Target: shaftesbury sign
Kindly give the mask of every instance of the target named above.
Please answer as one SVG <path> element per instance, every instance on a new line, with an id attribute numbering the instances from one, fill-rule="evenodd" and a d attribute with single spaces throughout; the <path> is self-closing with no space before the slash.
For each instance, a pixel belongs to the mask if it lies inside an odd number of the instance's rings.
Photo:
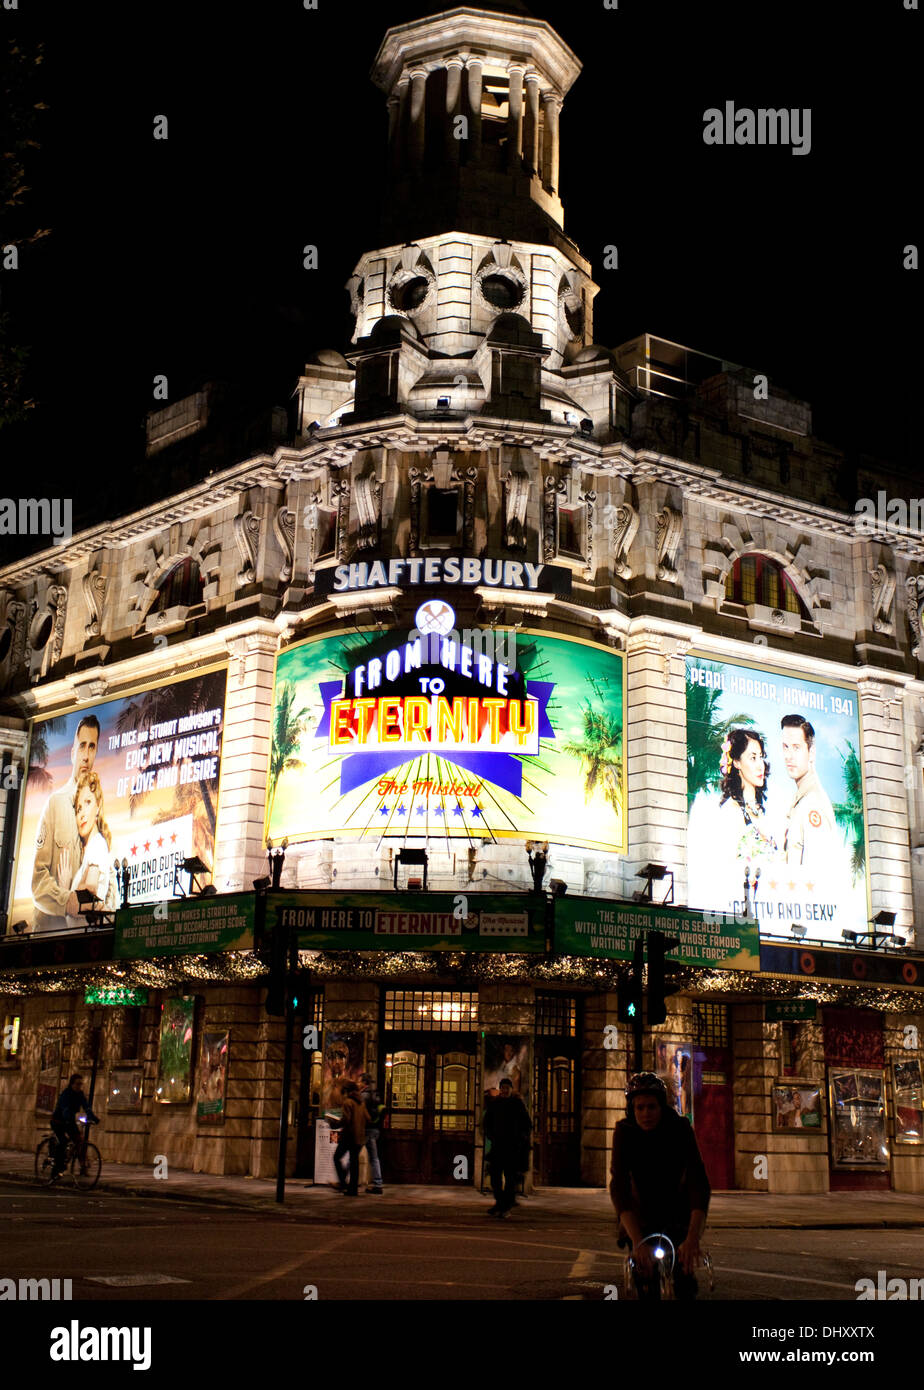
<path id="1" fill-rule="evenodd" d="M 656 931 L 679 938 L 681 945 L 669 958 L 680 964 L 733 970 L 760 970 L 758 924 L 711 926 L 698 914 L 655 906 L 650 907 L 591 898 L 571 899 L 566 897 L 555 901 L 554 934 L 555 951 L 562 954 L 597 956 L 610 959 L 627 959 L 632 956 L 636 939 L 641 932 Z"/>
<path id="2" fill-rule="evenodd" d="M 267 928 L 296 929 L 301 949 L 340 949 L 429 951 L 436 950 L 535 953 L 545 950 L 545 898 L 532 894 L 354 893 L 270 892 L 267 904 Z"/>

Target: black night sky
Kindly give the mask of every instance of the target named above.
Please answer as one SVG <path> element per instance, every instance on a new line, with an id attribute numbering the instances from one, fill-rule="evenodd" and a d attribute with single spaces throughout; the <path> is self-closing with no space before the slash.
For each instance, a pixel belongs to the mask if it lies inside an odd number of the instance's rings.
<path id="1" fill-rule="evenodd" d="M 307 354 L 321 347 L 346 348 L 351 328 L 343 286 L 362 250 L 376 246 L 386 126 L 384 99 L 367 78 L 385 28 L 436 9 L 431 5 L 323 0 L 310 12 L 297 0 L 226 4 L 168 0 L 145 6 L 51 6 L 20 0 L 20 12 L 3 12 L 3 28 L 27 45 L 43 39 L 46 60 L 31 91 L 50 108 L 39 116 L 40 151 L 29 153 L 30 195 L 5 228 L 4 241 L 39 224 L 52 234 L 22 251 L 20 272 L 3 276 L 3 306 L 12 312 L 17 340 L 32 345 L 27 387 L 38 403 L 25 422 L 0 431 L 5 494 L 28 477 L 28 491 L 75 497 L 75 527 L 122 514 L 134 504 L 131 475 L 145 470 L 143 424 L 156 374 L 166 373 L 172 400 L 212 377 L 229 377 L 266 404 L 286 403 Z M 920 241 L 914 95 L 921 15 L 892 0 L 866 6 L 706 4 L 624 0 L 612 11 L 599 0 L 532 0 L 532 14 L 552 22 L 585 65 L 562 116 L 562 189 L 567 231 L 590 260 L 599 285 L 594 338 L 612 347 L 645 330 L 752 367 L 814 405 L 815 434 L 833 443 L 921 470 L 912 439 L 912 394 L 921 377 L 919 273 L 902 269 L 902 247 Z M 712 148 L 703 144 L 703 111 L 731 99 L 740 107 L 812 107 L 812 151 L 807 157 L 783 148 Z M 320 269 L 302 269 L 304 244 L 319 246 Z M 601 267 L 606 244 L 619 247 L 619 271 Z M 158 113 L 169 116 L 169 140 L 151 138 Z"/>

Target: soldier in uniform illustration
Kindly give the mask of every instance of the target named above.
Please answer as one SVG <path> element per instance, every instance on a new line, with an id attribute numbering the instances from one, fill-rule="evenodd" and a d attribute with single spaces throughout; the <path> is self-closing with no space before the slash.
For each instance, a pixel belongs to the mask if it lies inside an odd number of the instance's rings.
<path id="1" fill-rule="evenodd" d="M 831 802 L 821 785 L 815 769 L 814 727 L 800 715 L 787 715 L 781 721 L 783 758 L 787 773 L 796 783 L 796 794 L 788 814 L 784 848 L 787 864 L 810 866 L 814 872 L 831 868 L 836 822 Z"/>
<path id="2" fill-rule="evenodd" d="M 78 776 L 92 770 L 98 748 L 100 726 L 95 716 L 88 715 L 78 724 L 71 752 L 72 774 L 65 786 L 50 796 L 41 816 L 36 837 L 36 848 L 32 878 L 32 892 L 35 908 L 33 929 L 41 932 L 67 927 L 66 914 L 76 916 L 79 910 L 76 894 L 62 884 L 61 879 L 68 881 L 80 864 L 83 848 L 77 825 L 74 801 Z"/>

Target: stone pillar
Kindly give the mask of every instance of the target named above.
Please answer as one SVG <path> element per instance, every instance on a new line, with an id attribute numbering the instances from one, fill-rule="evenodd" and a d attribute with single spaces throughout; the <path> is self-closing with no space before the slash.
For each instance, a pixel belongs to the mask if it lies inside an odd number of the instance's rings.
<path id="1" fill-rule="evenodd" d="M 686 902 L 686 718 L 684 667 L 677 653 L 677 639 L 641 628 L 628 637 L 626 666 L 628 706 L 627 754 L 633 780 L 628 795 L 629 832 L 626 883 L 640 886 L 635 874 L 647 863 L 662 863 L 675 873 L 674 902 Z"/>
<path id="2" fill-rule="evenodd" d="M 461 142 L 455 135 L 455 118 L 459 113 L 461 90 L 461 81 L 464 62 L 462 58 L 456 55 L 446 59 L 447 80 L 446 91 L 446 148 L 449 161 L 458 162 Z"/>
<path id="3" fill-rule="evenodd" d="M 479 163 L 481 155 L 482 129 L 481 107 L 482 99 L 482 59 L 470 58 L 467 64 L 468 96 L 470 111 L 469 152 L 469 163 Z"/>
<path id="4" fill-rule="evenodd" d="M 525 78 L 526 88 L 526 109 L 523 136 L 523 160 L 525 168 L 532 174 L 539 173 L 539 104 L 540 98 L 538 73 L 528 71 Z"/>
<path id="5" fill-rule="evenodd" d="M 869 886 L 873 915 L 882 909 L 896 911 L 896 928 L 905 934 L 913 928 L 913 902 L 909 845 L 909 820 L 904 778 L 907 756 L 901 686 L 888 680 L 872 680 L 864 678 L 858 682 L 864 761 Z"/>
<path id="6" fill-rule="evenodd" d="M 267 790 L 267 770 L 271 742 L 274 660 L 280 637 L 271 623 L 261 620 L 248 632 L 228 638 L 229 664 L 222 749 L 222 784 L 217 824 L 213 881 L 219 893 L 248 889 L 253 879 L 264 872 L 263 835 Z"/>
<path id="7" fill-rule="evenodd" d="M 403 160 L 402 139 L 403 116 L 409 83 L 404 77 L 397 85 L 387 102 L 389 122 L 388 135 L 388 158 L 390 174 L 395 175 L 400 171 Z"/>
<path id="8" fill-rule="evenodd" d="M 515 172 L 520 168 L 523 136 L 523 80 L 526 69 L 523 64 L 512 63 L 508 68 L 509 94 L 507 135 L 507 168 Z"/>
<path id="9" fill-rule="evenodd" d="M 411 166 L 419 169 L 423 162 L 426 131 L 425 121 L 427 69 L 417 68 L 410 73 L 411 88 L 410 93 L 410 114 L 409 153 Z"/>
<path id="10" fill-rule="evenodd" d="M 542 170 L 543 184 L 552 192 L 557 192 L 559 176 L 559 115 L 562 103 L 556 92 L 549 91 L 542 94 L 545 114 L 545 127 L 543 147 Z"/>

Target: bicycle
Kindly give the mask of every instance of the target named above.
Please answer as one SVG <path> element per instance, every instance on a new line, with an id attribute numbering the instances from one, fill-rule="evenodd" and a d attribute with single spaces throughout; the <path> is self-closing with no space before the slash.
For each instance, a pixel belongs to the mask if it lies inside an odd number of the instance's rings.
<path id="1" fill-rule="evenodd" d="M 654 1270 L 651 1276 L 644 1278 L 637 1274 L 635 1261 L 631 1249 L 626 1253 L 624 1269 L 624 1290 L 626 1298 L 647 1301 L 674 1300 L 675 1296 L 673 1277 L 677 1257 L 673 1242 L 662 1232 L 644 1238 L 643 1245 L 652 1242 L 651 1254 L 654 1264 Z M 700 1267 L 704 1270 L 709 1293 L 714 1294 L 715 1282 L 712 1260 L 708 1252 L 702 1251 Z"/>
<path id="2" fill-rule="evenodd" d="M 67 1171 L 77 1189 L 84 1191 L 90 1191 L 98 1182 L 101 1172 L 101 1155 L 96 1145 L 89 1142 L 89 1126 L 93 1123 L 80 1116 L 77 1121 L 86 1125 L 83 1136 L 76 1141 L 68 1139 L 63 1168 L 57 1176 L 54 1172 L 54 1162 L 58 1144 L 57 1138 L 53 1133 L 43 1138 L 37 1146 L 35 1156 L 35 1175 L 38 1182 L 45 1186 L 50 1186 Z"/>

